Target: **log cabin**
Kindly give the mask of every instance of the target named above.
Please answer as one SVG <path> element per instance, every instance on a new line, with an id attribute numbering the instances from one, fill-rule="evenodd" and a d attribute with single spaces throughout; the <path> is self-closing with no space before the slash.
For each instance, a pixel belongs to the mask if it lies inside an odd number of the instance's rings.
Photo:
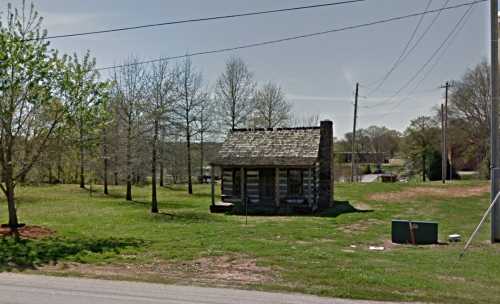
<path id="1" fill-rule="evenodd" d="M 333 123 L 329 121 L 322 121 L 318 127 L 283 128 L 265 129 L 237 129 L 230 132 L 218 153 L 211 163 L 212 169 L 220 168 L 221 176 L 221 203 L 215 203 L 215 182 L 212 178 L 212 211 L 221 210 L 216 206 L 234 206 L 235 212 L 264 213 L 315 212 L 329 207 L 333 200 Z"/>

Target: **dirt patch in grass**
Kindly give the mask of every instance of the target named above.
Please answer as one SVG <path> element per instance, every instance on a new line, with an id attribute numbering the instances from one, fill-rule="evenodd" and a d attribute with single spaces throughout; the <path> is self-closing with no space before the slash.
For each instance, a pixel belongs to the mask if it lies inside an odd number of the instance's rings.
<path id="1" fill-rule="evenodd" d="M 47 237 L 55 235 L 55 231 L 44 227 L 38 226 L 24 226 L 19 228 L 18 227 L 17 231 L 20 237 L 30 239 L 38 239 Z M 14 232 L 8 227 L 0 227 L 0 236 L 10 236 L 14 234 Z"/>
<path id="2" fill-rule="evenodd" d="M 367 231 L 371 226 L 384 223 L 383 221 L 375 219 L 366 219 L 368 220 L 358 221 L 358 222 L 347 225 L 338 226 L 340 227 L 337 229 L 347 234 L 352 234 L 361 233 Z"/>
<path id="3" fill-rule="evenodd" d="M 74 263 L 60 263 L 56 265 L 46 266 L 40 269 L 43 272 L 59 274 L 76 274 L 84 276 L 107 278 L 136 279 L 142 280 L 147 279 L 154 281 L 166 281 L 184 284 L 203 284 L 221 286 L 240 286 L 273 282 L 277 280 L 277 275 L 268 267 L 258 266 L 255 259 L 237 255 L 224 255 L 226 256 L 207 257 L 188 262 L 177 263 L 157 262 L 145 265 L 130 264 L 118 265 L 97 265 Z"/>
<path id="4" fill-rule="evenodd" d="M 488 184 L 483 186 L 465 187 L 420 187 L 408 188 L 402 191 L 397 192 L 379 193 L 369 195 L 367 199 L 377 201 L 392 202 L 407 201 L 407 200 L 421 197 L 440 198 L 462 198 L 480 196 L 488 192 L 489 188 Z"/>

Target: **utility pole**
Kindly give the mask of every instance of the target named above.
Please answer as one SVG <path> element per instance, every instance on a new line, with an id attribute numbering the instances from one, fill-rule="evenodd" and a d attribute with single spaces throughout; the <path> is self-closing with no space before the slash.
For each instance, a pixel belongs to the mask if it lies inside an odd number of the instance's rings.
<path id="1" fill-rule="evenodd" d="M 357 175 L 356 164 L 355 157 L 356 159 L 355 145 L 356 147 L 356 137 L 357 117 L 358 101 L 359 87 L 359 83 L 356 83 L 355 97 L 354 110 L 354 120 L 353 125 L 352 142 L 351 163 L 351 182 L 354 182 Z"/>
<path id="2" fill-rule="evenodd" d="M 491 136 L 490 140 L 491 154 L 491 200 L 494 200 L 499 190 L 498 185 L 498 152 L 497 140 L 498 130 L 498 104 L 499 100 L 498 95 L 498 66 L 499 62 L 498 57 L 498 0 L 490 0 L 491 26 L 491 100 L 492 104 L 491 109 Z M 492 209 L 491 214 L 491 243 L 500 242 L 500 204 L 496 204 Z"/>
<path id="3" fill-rule="evenodd" d="M 447 177 L 448 151 L 448 100 L 450 84 L 447 81 L 444 86 L 440 87 L 445 89 L 445 99 L 444 108 L 442 105 L 442 142 L 443 140 L 442 149 L 442 173 L 443 185 L 446 181 Z M 451 171 L 451 166 L 450 169 Z"/>
<path id="4" fill-rule="evenodd" d="M 441 130 L 442 158 L 442 172 L 441 170 L 442 178 L 442 183 L 445 184 L 446 182 L 446 171 L 447 173 L 446 166 L 446 150 L 445 121 L 445 108 L 444 104 L 441 104 Z"/>

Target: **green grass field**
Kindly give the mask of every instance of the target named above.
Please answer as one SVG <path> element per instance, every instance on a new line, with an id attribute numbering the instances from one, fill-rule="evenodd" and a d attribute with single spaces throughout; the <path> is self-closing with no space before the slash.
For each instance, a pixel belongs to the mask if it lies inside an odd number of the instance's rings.
<path id="1" fill-rule="evenodd" d="M 370 209 L 374 212 L 342 213 L 332 211 L 321 216 L 250 217 L 245 225 L 245 217 L 209 213 L 209 186 L 195 186 L 195 195 L 189 197 L 183 187 L 164 188 L 159 191 L 161 215 L 149 214 L 149 188 L 134 188 L 135 202 L 124 201 L 122 187 L 112 187 L 110 197 L 95 193 L 90 197 L 89 192 L 72 185 L 29 187 L 18 188 L 18 210 L 22 222 L 54 229 L 57 235 L 51 239 L 15 241 L 8 237 L 0 240 L 0 271 L 22 271 L 184 284 L 218 285 L 267 290 L 303 292 L 325 296 L 367 299 L 421 301 L 456 303 L 500 303 L 500 247 L 488 244 L 488 223 L 483 229 L 466 257 L 459 261 L 458 256 L 463 244 L 412 247 L 390 244 L 390 219 L 432 220 L 440 222 L 439 235 L 443 242 L 450 233 L 470 234 L 488 205 L 487 183 L 469 181 L 448 185 L 384 184 L 336 185 L 335 200 L 345 200 L 360 209 Z M 0 201 L 0 218 L 4 223 L 7 219 L 5 201 Z M 386 246 L 386 251 L 369 251 L 369 245 Z"/>

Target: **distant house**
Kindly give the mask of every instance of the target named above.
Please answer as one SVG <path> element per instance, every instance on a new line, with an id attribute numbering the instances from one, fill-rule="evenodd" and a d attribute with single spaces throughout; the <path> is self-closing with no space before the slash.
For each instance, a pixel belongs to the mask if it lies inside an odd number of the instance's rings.
<path id="1" fill-rule="evenodd" d="M 329 207 L 333 199 L 333 125 L 331 121 L 322 121 L 319 127 L 263 129 L 237 129 L 230 133 L 216 156 L 211 163 L 213 168 L 220 167 L 222 176 L 221 186 L 222 202 L 234 204 L 235 208 L 252 212 L 263 211 L 277 213 L 288 211 L 300 211 L 311 212 Z M 212 204 L 215 208 L 214 184 L 212 186 Z"/>

